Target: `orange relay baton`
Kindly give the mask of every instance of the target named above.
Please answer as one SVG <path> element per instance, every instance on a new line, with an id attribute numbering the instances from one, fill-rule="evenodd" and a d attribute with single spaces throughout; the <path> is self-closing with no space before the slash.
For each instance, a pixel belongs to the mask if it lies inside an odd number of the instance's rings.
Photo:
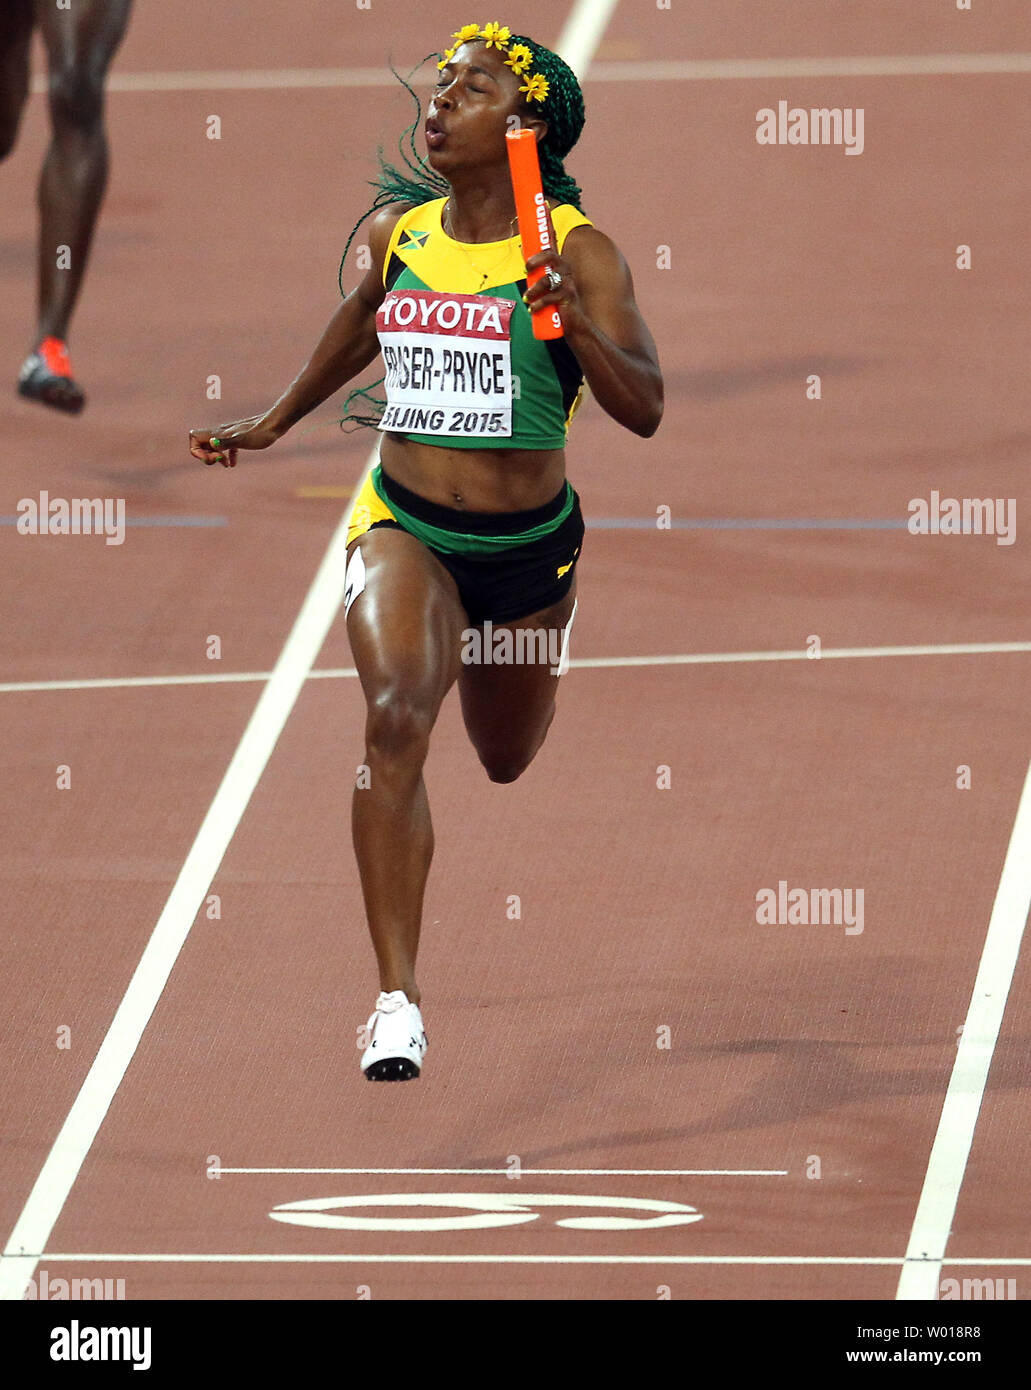
<path id="1" fill-rule="evenodd" d="M 532 130 L 522 128 L 506 132 L 507 148 L 524 261 L 553 245 L 549 228 L 547 206 L 542 187 L 536 136 Z M 550 305 L 532 312 L 531 319 L 534 337 L 540 340 L 558 339 L 564 335 L 557 307 Z M 528 288 L 546 275 L 546 270 L 538 269 L 527 274 Z"/>

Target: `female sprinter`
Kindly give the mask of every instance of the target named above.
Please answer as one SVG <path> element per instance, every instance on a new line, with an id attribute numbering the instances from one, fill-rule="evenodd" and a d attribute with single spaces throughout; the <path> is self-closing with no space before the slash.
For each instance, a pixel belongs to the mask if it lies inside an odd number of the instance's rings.
<path id="1" fill-rule="evenodd" d="M 356 417 L 383 430 L 379 462 L 356 497 L 350 519 L 345 607 L 348 632 L 367 706 L 365 763 L 370 772 L 352 798 L 353 837 L 381 987 L 360 1066 L 371 1080 L 405 1080 L 419 1076 L 426 1048 L 415 965 L 433 835 L 423 775 L 429 739 L 444 697 L 457 681 L 466 730 L 492 782 L 518 779 L 541 747 L 552 719 L 575 603 L 575 569 L 584 532 L 578 497 L 566 481 L 564 443 L 585 383 L 606 413 L 635 434 L 651 437 L 662 419 L 663 387 L 654 342 L 635 304 L 631 276 L 619 249 L 579 211 L 579 189 L 561 163 L 584 128 L 583 98 L 574 74 L 556 54 L 497 23 L 463 26 L 442 58 L 425 128 L 428 158 L 402 172 L 382 162 L 370 239 L 373 267 L 338 309 L 306 367 L 265 415 L 190 434 L 191 452 L 206 463 L 235 467 L 237 450 L 266 448 L 383 353 L 387 401 L 381 418 Z M 523 264 L 507 157 L 505 131 L 518 123 L 535 131 L 556 246 Z M 552 342 L 534 339 L 528 305 L 557 307 L 565 336 Z M 502 652 L 505 631 L 522 664 L 475 664 L 476 636 L 489 634 Z M 527 268 L 549 272 L 526 293 Z"/>

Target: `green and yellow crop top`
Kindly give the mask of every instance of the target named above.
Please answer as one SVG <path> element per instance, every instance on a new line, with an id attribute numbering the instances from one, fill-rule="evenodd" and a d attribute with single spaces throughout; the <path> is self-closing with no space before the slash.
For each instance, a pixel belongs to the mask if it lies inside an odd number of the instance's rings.
<path id="1" fill-rule="evenodd" d="M 484 243 L 459 243 L 445 233 L 441 221 L 445 198 L 425 203 L 401 215 L 393 231 L 384 260 L 383 280 L 387 293 L 377 313 L 377 328 L 385 369 L 386 408 L 379 427 L 416 441 L 442 447 L 547 449 L 564 448 L 569 424 L 582 399 L 584 383 L 581 367 L 564 339 L 538 340 L 533 335 L 530 313 L 521 300 L 527 284 L 520 238 Z M 569 230 L 592 222 L 570 204 L 561 204 L 550 211 L 560 253 Z"/>

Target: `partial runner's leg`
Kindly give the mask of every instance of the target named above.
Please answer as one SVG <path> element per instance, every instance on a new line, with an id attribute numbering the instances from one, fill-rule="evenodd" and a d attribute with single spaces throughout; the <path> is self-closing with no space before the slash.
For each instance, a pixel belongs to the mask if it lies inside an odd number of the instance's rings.
<path id="1" fill-rule="evenodd" d="M 422 772 L 432 730 L 443 699 L 460 672 L 461 634 L 466 618 L 453 580 L 433 555 L 411 535 L 396 528 L 377 528 L 363 534 L 349 549 L 349 569 L 357 548 L 364 566 L 364 587 L 352 598 L 347 619 L 350 642 L 367 704 L 365 771 L 359 775 L 353 798 L 352 829 L 367 915 L 384 993 L 402 989 L 412 1004 L 420 999 L 415 973 L 424 891 L 433 851 L 433 831 Z"/>
<path id="2" fill-rule="evenodd" d="M 49 69 L 49 101 L 52 135 L 39 182 L 40 234 L 38 258 L 38 323 L 33 352 L 22 370 L 20 393 L 48 405 L 75 413 L 82 408 L 86 397 L 72 377 L 65 340 L 81 286 L 108 177 L 108 145 L 103 116 L 106 72 L 125 32 L 132 0 L 78 0 L 69 8 L 59 7 L 51 0 L 36 0 L 37 19 L 46 45 Z"/>
<path id="3" fill-rule="evenodd" d="M 0 160 L 4 159 L 14 148 L 21 116 L 29 89 L 29 55 L 31 34 L 34 22 L 33 0 L 5 0 L 0 7 Z"/>
<path id="4" fill-rule="evenodd" d="M 125 33 L 131 0 L 76 0 L 70 9 L 59 8 L 50 0 L 37 0 L 38 16 L 49 62 L 49 103 L 53 137 L 44 162 L 39 191 L 41 226 L 39 270 L 39 337 L 66 338 L 68 324 L 79 292 L 108 175 L 108 145 L 104 121 L 104 88 L 108 67 Z M 68 246 L 71 264 L 67 270 L 57 270 L 58 246 Z"/>
<path id="5" fill-rule="evenodd" d="M 464 721 L 471 740 L 492 782 L 513 782 L 527 768 L 542 745 L 555 713 L 555 701 L 559 680 L 555 670 L 563 653 L 575 602 L 575 579 L 572 589 L 559 603 L 514 623 L 493 626 L 494 635 L 506 629 L 512 631 L 514 652 L 521 652 L 524 659 L 518 664 L 483 663 L 463 665 L 458 681 Z"/>

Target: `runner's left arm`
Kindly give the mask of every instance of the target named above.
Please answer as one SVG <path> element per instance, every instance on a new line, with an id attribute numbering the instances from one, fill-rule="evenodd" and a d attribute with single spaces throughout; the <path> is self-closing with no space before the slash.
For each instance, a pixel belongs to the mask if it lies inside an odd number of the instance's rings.
<path id="1" fill-rule="evenodd" d="M 631 274 L 624 257 L 610 238 L 593 227 L 581 226 L 568 232 L 561 255 L 551 248 L 529 259 L 526 270 L 553 268 L 562 278 L 562 284 L 552 291 L 544 279 L 528 289 L 525 301 L 531 309 L 554 304 L 559 312 L 566 341 L 580 363 L 592 394 L 611 417 L 634 433 L 648 438 L 656 432 L 663 414 L 663 381 L 654 340 L 636 305 Z"/>

